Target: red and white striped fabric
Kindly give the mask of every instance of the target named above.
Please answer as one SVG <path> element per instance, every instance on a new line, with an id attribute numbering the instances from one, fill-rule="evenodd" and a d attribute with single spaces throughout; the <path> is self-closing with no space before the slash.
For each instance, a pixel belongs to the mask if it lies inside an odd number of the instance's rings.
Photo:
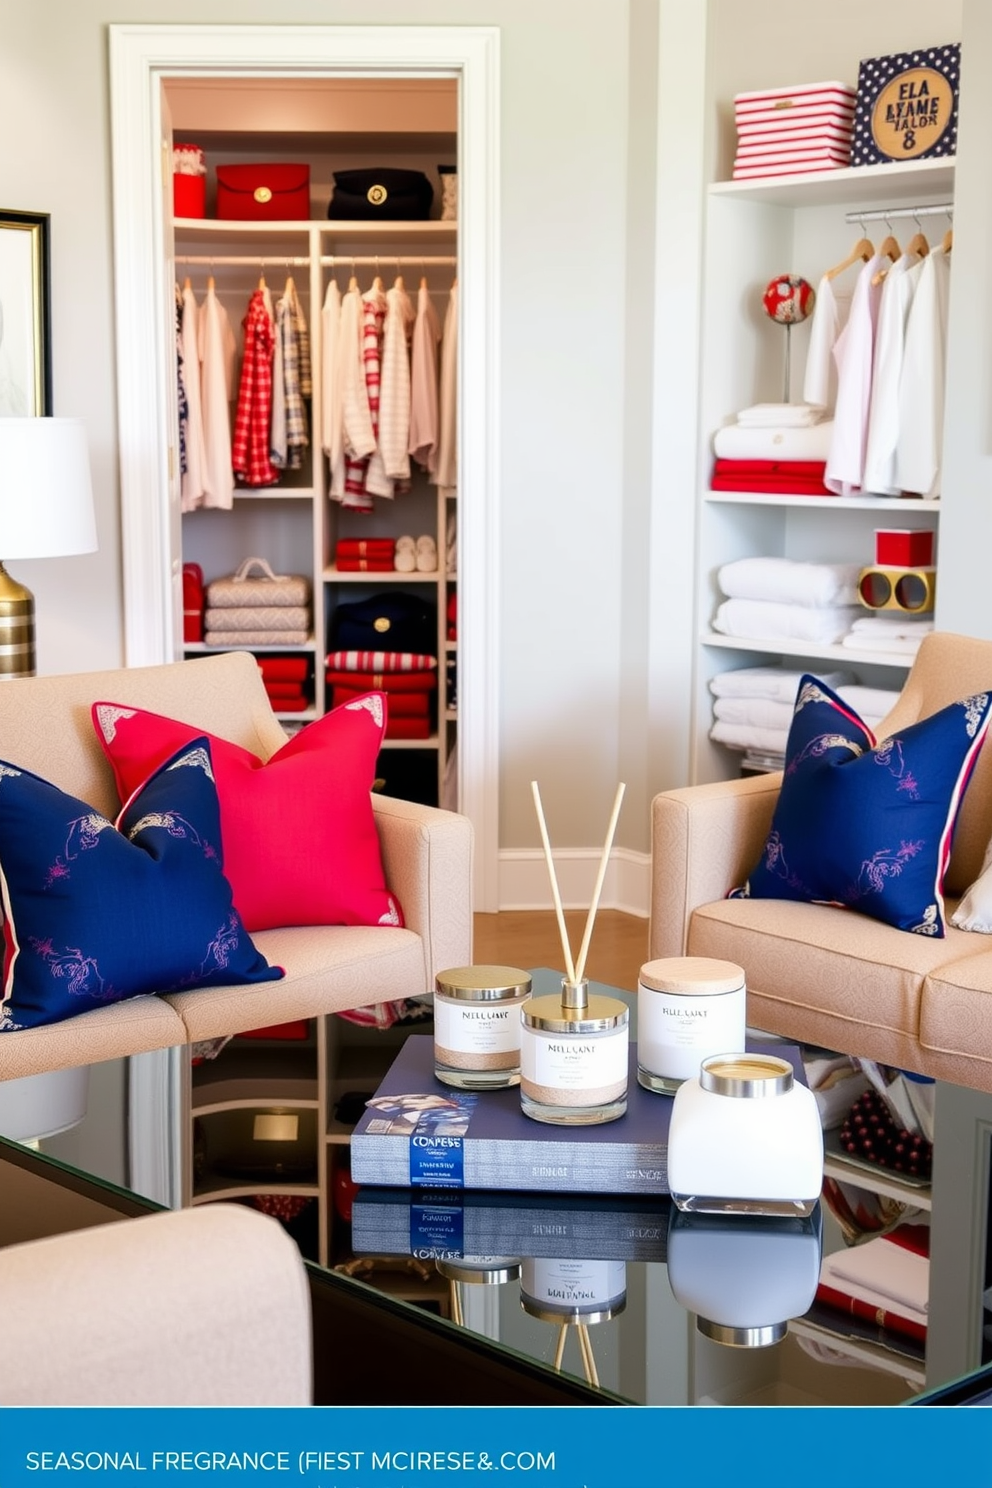
<path id="1" fill-rule="evenodd" d="M 434 670 L 437 666 L 437 657 L 427 654 L 399 652 L 356 650 L 341 650 L 331 652 L 327 655 L 325 664 L 329 670 L 360 672 L 402 672 Z"/>
<path id="2" fill-rule="evenodd" d="M 277 483 L 280 472 L 271 464 L 269 453 L 272 400 L 272 364 L 274 348 L 274 331 L 262 291 L 257 289 L 252 295 L 243 323 L 245 340 L 232 449 L 232 467 L 235 474 L 252 487 Z"/>
<path id="3" fill-rule="evenodd" d="M 773 116 L 809 108 L 836 107 L 855 109 L 857 89 L 836 80 L 792 87 L 743 92 L 734 96 L 735 117 L 738 121 L 766 114 Z"/>
<path id="4" fill-rule="evenodd" d="M 738 121 L 737 126 L 738 141 L 745 142 L 766 138 L 785 138 L 801 132 L 830 130 L 849 137 L 853 129 L 853 112 L 845 110 L 812 110 L 793 112 L 770 120 Z"/>
<path id="5" fill-rule="evenodd" d="M 774 152 L 801 149 L 831 147 L 845 154 L 849 153 L 851 134 L 849 130 L 840 131 L 820 127 L 811 129 L 780 135 L 757 136 L 738 142 L 737 159 Z"/>

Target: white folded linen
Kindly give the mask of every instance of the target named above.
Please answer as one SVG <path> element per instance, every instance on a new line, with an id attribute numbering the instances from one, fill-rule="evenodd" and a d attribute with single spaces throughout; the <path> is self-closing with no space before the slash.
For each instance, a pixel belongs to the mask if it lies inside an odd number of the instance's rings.
<path id="1" fill-rule="evenodd" d="M 902 616 L 872 615 L 860 616 L 852 625 L 852 630 L 860 634 L 869 634 L 879 636 L 902 636 L 918 638 L 934 629 L 934 620 Z"/>
<path id="2" fill-rule="evenodd" d="M 885 717 L 898 700 L 900 693 L 896 690 L 879 689 L 861 685 L 849 685 L 834 689 L 843 700 L 857 712 L 871 726 Z"/>
<path id="3" fill-rule="evenodd" d="M 731 725 L 788 731 L 794 714 L 794 704 L 765 698 L 718 697 L 713 700 L 714 719 Z"/>
<path id="4" fill-rule="evenodd" d="M 839 641 L 846 635 L 858 613 L 854 607 L 839 606 L 818 608 L 764 600 L 729 598 L 720 603 L 712 624 L 718 632 L 738 638 L 770 640 L 788 639 L 829 644 Z"/>
<path id="5" fill-rule="evenodd" d="M 711 728 L 709 737 L 715 741 L 739 750 L 751 750 L 764 754 L 784 755 L 786 749 L 788 730 L 762 728 L 741 724 L 727 723 L 721 720 L 716 720 Z"/>
<path id="6" fill-rule="evenodd" d="M 827 462 L 833 427 L 833 420 L 824 420 L 814 425 L 798 428 L 777 427 L 763 428 L 728 425 L 717 430 L 713 439 L 713 447 L 716 457 L 729 459 Z"/>
<path id="7" fill-rule="evenodd" d="M 787 732 L 794 716 L 794 704 L 765 698 L 733 697 L 716 697 L 713 706 L 713 715 L 715 720 L 733 727 L 768 729 Z M 888 712 L 888 708 L 859 708 L 851 699 L 844 697 L 843 690 L 839 695 L 852 706 L 866 725 L 873 729 Z M 868 694 L 874 690 L 861 689 Z M 892 697 L 896 698 L 898 694 L 893 692 Z M 847 689 L 855 692 L 860 689 Z"/>
<path id="8" fill-rule="evenodd" d="M 918 1321 L 925 1326 L 928 1318 L 929 1260 L 886 1237 L 877 1237 L 858 1246 L 824 1257 L 821 1267 L 821 1282 L 839 1289 L 852 1296 L 882 1307 L 895 1307 L 900 1314 Z"/>
<path id="9" fill-rule="evenodd" d="M 717 580 L 722 593 L 729 598 L 737 598 L 783 602 L 806 607 L 857 605 L 860 567 L 855 564 L 801 562 L 779 557 L 748 557 L 726 563 L 718 569 Z"/>
<path id="10" fill-rule="evenodd" d="M 825 412 L 823 408 L 806 403 L 792 404 L 774 404 L 767 403 L 754 405 L 737 413 L 737 422 L 740 427 L 761 428 L 790 428 L 809 427 L 822 421 Z"/>
<path id="11" fill-rule="evenodd" d="M 750 697 L 765 698 L 794 704 L 803 671 L 778 666 L 755 666 L 724 671 L 713 677 L 708 685 L 714 697 Z M 853 683 L 856 677 L 850 671 L 834 670 L 817 673 L 821 680 L 835 690 L 844 685 Z"/>
<path id="12" fill-rule="evenodd" d="M 890 653 L 894 656 L 914 656 L 919 648 L 922 637 L 918 638 L 912 637 L 871 635 L 852 631 L 841 640 L 842 646 L 854 652 Z"/>

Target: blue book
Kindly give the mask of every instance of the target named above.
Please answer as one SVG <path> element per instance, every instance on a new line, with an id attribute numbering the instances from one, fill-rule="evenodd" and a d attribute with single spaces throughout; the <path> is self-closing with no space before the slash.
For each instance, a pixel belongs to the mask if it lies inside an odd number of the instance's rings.
<path id="1" fill-rule="evenodd" d="M 352 1202 L 351 1245 L 355 1255 L 407 1255 L 423 1260 L 461 1261 L 491 1257 L 640 1261 L 665 1261 L 671 1200 L 615 1196 L 544 1195 L 513 1193 L 367 1187 L 359 1189 Z"/>
<path id="2" fill-rule="evenodd" d="M 481 1092 L 464 1092 L 443 1084 L 434 1077 L 434 1036 L 410 1035 L 354 1128 L 350 1144 L 352 1177 L 359 1185 L 598 1194 L 667 1195 L 667 1140 L 674 1097 L 649 1091 L 638 1085 L 636 1043 L 630 1043 L 626 1114 L 612 1122 L 585 1126 L 559 1126 L 538 1122 L 522 1113 L 518 1087 Z M 773 1051 L 793 1064 L 797 1080 L 806 1081 L 797 1045 L 751 1043 L 748 1049 Z"/>
<path id="3" fill-rule="evenodd" d="M 433 1036 L 409 1036 L 353 1131 L 350 1145 L 352 1178 L 360 1185 L 523 1191 L 666 1195 L 667 1191 L 667 1138 L 673 1097 L 649 1092 L 636 1083 L 636 1045 L 630 1045 L 627 1113 L 613 1122 L 587 1126 L 558 1126 L 538 1122 L 522 1114 L 519 1087 L 469 1093 L 445 1085 L 435 1079 Z"/>

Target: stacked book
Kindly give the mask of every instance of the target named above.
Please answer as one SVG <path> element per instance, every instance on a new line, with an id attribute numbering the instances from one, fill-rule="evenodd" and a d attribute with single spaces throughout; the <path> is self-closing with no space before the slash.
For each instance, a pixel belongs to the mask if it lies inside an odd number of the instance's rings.
<path id="1" fill-rule="evenodd" d="M 857 90 L 838 81 L 737 94 L 734 101 L 738 143 L 732 178 L 753 179 L 836 169 L 849 165 Z"/>
<path id="2" fill-rule="evenodd" d="M 371 691 L 385 692 L 387 696 L 387 717 L 384 737 L 392 739 L 428 739 L 433 731 L 432 713 L 437 687 L 437 660 L 435 656 L 420 653 L 337 649 L 329 652 L 326 658 L 325 680 L 333 708 L 342 706 Z"/>

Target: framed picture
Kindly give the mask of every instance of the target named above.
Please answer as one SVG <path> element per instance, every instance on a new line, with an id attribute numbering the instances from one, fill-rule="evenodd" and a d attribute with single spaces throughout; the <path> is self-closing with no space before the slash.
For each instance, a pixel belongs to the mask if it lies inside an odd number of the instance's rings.
<path id="1" fill-rule="evenodd" d="M 0 416 L 44 416 L 52 414 L 50 316 L 50 264 L 49 215 L 0 209 Z"/>

